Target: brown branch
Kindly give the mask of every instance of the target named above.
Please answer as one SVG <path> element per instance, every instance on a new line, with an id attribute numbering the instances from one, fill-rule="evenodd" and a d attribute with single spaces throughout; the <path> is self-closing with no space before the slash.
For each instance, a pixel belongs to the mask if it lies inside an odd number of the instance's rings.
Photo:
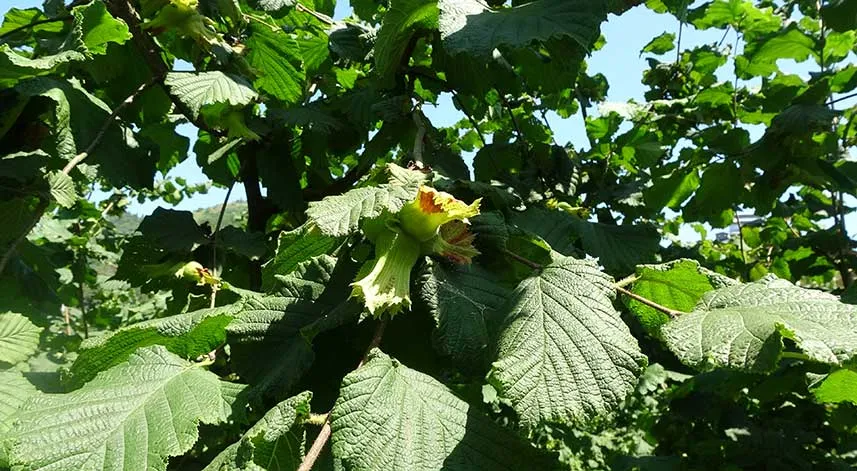
<path id="1" fill-rule="evenodd" d="M 319 457 L 331 435 L 332 431 L 330 424 L 330 411 L 322 416 L 324 418 L 322 427 L 318 435 L 303 460 L 297 471 L 310 471 Z M 389 319 L 384 319 L 379 322 L 372 339 L 365 353 L 358 364 L 356 369 L 359 369 L 366 361 L 370 352 L 379 346 Z M 319 422 L 321 417 L 314 419 Z"/>
<path id="2" fill-rule="evenodd" d="M 503 249 L 503 253 L 511 258 L 516 261 L 535 270 L 540 270 L 544 267 L 539 264 L 517 254 L 512 252 L 507 249 Z"/>
<path id="3" fill-rule="evenodd" d="M 30 224 L 22 234 L 21 234 L 13 241 L 0 260 L 0 274 L 2 274 L 16 249 L 19 244 L 23 242 L 41 218 L 41 216 L 47 208 L 49 204 L 49 199 L 41 198 L 34 212 L 35 216 Z"/>
<path id="4" fill-rule="evenodd" d="M 171 100 L 176 108 L 191 124 L 212 134 L 219 134 L 213 130 L 202 120 L 193 113 L 191 109 L 172 93 L 164 83 L 164 79 L 171 68 L 163 59 L 160 48 L 149 34 L 142 29 L 140 16 L 128 0 L 108 0 L 106 4 L 109 11 L 113 16 L 122 19 L 129 27 L 134 41 L 141 53 L 156 81 Z"/>
<path id="5" fill-rule="evenodd" d="M 306 13 L 314 17 L 326 25 L 331 26 L 335 24 L 333 18 L 315 11 L 307 7 L 300 3 L 296 3 L 296 10 L 302 12 Z"/>
<path id="6" fill-rule="evenodd" d="M 614 286 L 617 292 L 659 311 L 663 312 L 673 319 L 677 318 L 685 313 L 680 311 L 674 310 L 661 305 L 650 300 L 618 286 Z"/>

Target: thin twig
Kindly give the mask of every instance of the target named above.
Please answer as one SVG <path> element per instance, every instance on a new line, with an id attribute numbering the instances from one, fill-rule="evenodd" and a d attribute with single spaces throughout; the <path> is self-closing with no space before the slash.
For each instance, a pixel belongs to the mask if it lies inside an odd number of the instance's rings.
<path id="1" fill-rule="evenodd" d="M 328 16 L 315 11 L 307 7 L 300 3 L 296 3 L 296 10 L 309 14 L 317 19 L 323 23 L 327 24 L 329 26 L 335 25 L 335 20 Z"/>
<path id="2" fill-rule="evenodd" d="M 130 95 L 113 110 L 103 123 L 97 134 L 84 151 L 78 154 L 68 162 L 62 170 L 62 173 L 68 175 L 77 165 L 91 154 L 99 144 L 119 113 L 128 105 L 132 103 L 139 95 L 158 82 L 155 78 L 141 85 Z"/>
<path id="3" fill-rule="evenodd" d="M 67 20 L 73 17 L 70 15 L 61 16 L 52 18 L 47 18 L 35 21 L 12 29 L 0 35 L 0 42 L 4 41 L 7 37 L 11 36 L 20 31 L 34 27 L 43 24 L 54 22 L 58 22 Z"/>
<path id="4" fill-rule="evenodd" d="M 212 262 L 211 267 L 214 272 L 215 276 L 220 275 L 217 271 L 217 248 L 219 232 L 221 228 L 226 209 L 233 189 L 235 185 L 234 181 L 229 187 L 227 191 L 218 216 L 214 230 L 212 234 Z"/>
<path id="5" fill-rule="evenodd" d="M 102 139 L 120 111 L 137 97 L 146 89 L 157 81 L 153 80 L 142 85 L 127 98 L 115 108 L 105 120 L 99 131 L 83 153 L 78 154 L 68 162 L 62 170 L 62 173 L 67 175 L 94 150 Z M 33 220 L 27 228 L 7 249 L 0 261 L 0 275 L 4 271 L 14 252 L 36 225 L 49 206 L 50 200 L 46 198 L 41 198 L 33 214 Z"/>
<path id="6" fill-rule="evenodd" d="M 479 138 L 482 143 L 483 147 L 487 146 L 486 140 L 478 124 L 478 123 L 466 107 L 459 97 L 457 93 L 453 90 L 452 92 L 453 100 L 459 107 L 459 109 L 463 112 L 470 122 L 477 134 Z"/>
<path id="7" fill-rule="evenodd" d="M 0 274 L 2 274 L 16 249 L 17 249 L 18 245 L 23 242 L 36 225 L 49 204 L 49 200 L 45 198 L 41 198 L 34 212 L 34 217 L 30 224 L 23 233 L 18 236 L 10 245 L 0 260 Z"/>
<path id="8" fill-rule="evenodd" d="M 539 264 L 506 249 L 504 249 L 503 253 L 511 258 L 516 261 L 535 270 L 540 270 L 544 267 L 540 264 Z"/>
<path id="9" fill-rule="evenodd" d="M 680 311 L 674 310 L 661 305 L 618 286 L 614 286 L 616 291 L 639 302 L 664 313 L 674 319 L 686 313 Z"/>
<path id="10" fill-rule="evenodd" d="M 632 284 L 638 280 L 637 276 L 632 274 L 616 283 L 614 286 L 618 288 L 622 288 L 631 284 Z"/>
<path id="11" fill-rule="evenodd" d="M 837 98 L 838 99 L 830 100 L 827 104 L 832 105 L 839 102 L 853 98 L 857 98 L 857 92 L 851 94 Z"/>
<path id="12" fill-rule="evenodd" d="M 83 328 L 83 333 L 84 339 L 87 339 L 89 335 L 88 320 L 88 312 L 85 305 L 84 282 L 82 279 L 78 284 L 79 290 L 79 298 L 82 324 Z M 83 266 L 83 270 L 85 270 L 86 264 L 84 260 Z"/>
<path id="13" fill-rule="evenodd" d="M 313 418 L 315 423 L 321 422 L 321 418 L 323 417 L 322 427 L 318 435 L 303 460 L 297 471 L 310 471 L 324 448 L 331 435 L 330 416 L 330 411 L 322 416 Z M 384 319 L 379 322 L 372 339 L 366 351 L 357 366 L 358 369 L 365 363 L 371 351 L 379 346 L 389 319 Z"/>
<path id="14" fill-rule="evenodd" d="M 413 152 L 413 160 L 418 163 L 423 163 L 423 151 L 426 132 L 425 124 L 423 120 L 421 111 L 417 109 L 412 112 L 413 120 L 417 128 L 414 141 Z"/>
<path id="15" fill-rule="evenodd" d="M 746 268 L 747 262 L 745 252 L 744 242 L 743 229 L 740 219 L 740 216 L 736 207 L 735 216 L 735 221 L 738 228 L 739 239 L 742 261 Z"/>
<path id="16" fill-rule="evenodd" d="M 524 139 L 520 127 L 511 107 L 504 96 L 502 99 L 503 108 L 504 107 L 509 115 L 515 131 L 517 135 L 519 140 L 523 141 Z"/>

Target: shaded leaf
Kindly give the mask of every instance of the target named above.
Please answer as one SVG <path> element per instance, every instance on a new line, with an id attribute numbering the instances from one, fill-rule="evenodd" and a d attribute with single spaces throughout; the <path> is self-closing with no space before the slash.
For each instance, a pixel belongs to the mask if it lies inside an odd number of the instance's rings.
<path id="1" fill-rule="evenodd" d="M 0 362 L 8 363 L 12 365 L 24 361 L 36 352 L 39 344 L 39 339 L 42 329 L 36 326 L 25 317 L 19 314 L 11 312 L 0 314 Z"/>
<path id="2" fill-rule="evenodd" d="M 404 53 L 407 49 L 413 35 L 420 30 L 433 30 L 437 28 L 438 16 L 438 7 L 435 1 L 413 0 L 393 0 L 387 12 L 384 17 L 375 42 L 374 54 L 376 70 L 379 76 L 380 83 L 384 86 L 392 85 L 392 79 L 402 62 Z"/>
<path id="3" fill-rule="evenodd" d="M 606 19 L 606 3 L 602 0 L 541 0 L 497 11 L 488 10 L 483 3 L 476 0 L 439 0 L 440 12 L 439 27 L 445 49 L 453 54 L 464 52 L 479 56 L 489 56 L 494 49 L 500 46 L 523 47 L 534 41 L 545 41 L 554 37 L 568 36 L 575 40 L 584 50 L 588 50 L 599 36 L 601 22 Z"/>
<path id="4" fill-rule="evenodd" d="M 457 362 L 471 368 L 478 368 L 484 365 L 490 339 L 489 335 L 491 322 L 496 316 L 496 311 L 505 303 L 507 296 L 507 289 L 499 284 L 492 274 L 476 265 L 450 267 L 438 262 L 433 262 L 424 269 L 419 278 L 420 298 L 426 305 L 434 318 L 437 326 L 433 334 L 434 345 L 442 354 L 450 356 Z"/>
<path id="5" fill-rule="evenodd" d="M 281 402 L 271 409 L 236 442 L 224 449 L 203 471 L 248 470 L 296 470 L 303 458 L 305 436 L 303 422 L 310 415 L 310 406 L 311 392 L 305 392 Z"/>

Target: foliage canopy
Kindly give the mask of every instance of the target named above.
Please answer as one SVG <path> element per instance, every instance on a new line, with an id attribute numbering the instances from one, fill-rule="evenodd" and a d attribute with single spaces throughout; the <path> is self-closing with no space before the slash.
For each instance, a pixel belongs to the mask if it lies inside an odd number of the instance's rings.
<path id="1" fill-rule="evenodd" d="M 845 227 L 857 189 L 857 61 L 857 0 L 510 0 L 351 0 L 349 18 L 333 20 L 335 0 L 45 0 L 42 8 L 10 9 L 0 25 L 0 392 L 0 470 L 176 470 L 847 469 L 857 466 L 857 246 Z M 673 16 L 676 26 L 643 46 L 645 102 L 608 103 L 608 78 L 587 68 L 587 57 L 605 46 L 600 27 L 633 7 Z M 178 203 L 213 185 L 229 189 L 223 205 L 205 214 L 160 207 L 137 224 L 127 212 L 130 200 Z M 589 145 L 579 147 L 557 142 L 555 118 L 581 117 Z M 192 155 L 212 184 L 160 178 Z M 436 126 L 423 108 L 449 99 L 462 119 L 449 126 Z M 687 47 L 681 36 L 691 29 L 716 32 L 720 41 Z M 228 202 L 236 184 L 244 186 L 247 203 Z M 702 236 L 695 244 L 679 233 L 689 226 Z M 796 63 L 811 73 L 789 73 Z"/>

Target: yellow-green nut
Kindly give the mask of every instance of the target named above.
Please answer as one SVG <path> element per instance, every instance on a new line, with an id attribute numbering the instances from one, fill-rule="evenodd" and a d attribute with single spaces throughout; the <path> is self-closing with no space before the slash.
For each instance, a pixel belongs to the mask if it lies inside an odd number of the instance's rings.
<path id="1" fill-rule="evenodd" d="M 415 200 L 405 205 L 398 214 L 400 227 L 405 232 L 421 242 L 429 241 L 437 235 L 441 226 L 452 221 L 462 221 L 466 223 L 468 218 L 478 215 L 481 198 L 469 205 L 457 199 L 453 195 L 422 185 Z"/>
<path id="2" fill-rule="evenodd" d="M 189 281 L 193 281 L 201 284 L 203 279 L 204 273 L 208 271 L 199 262 L 193 261 L 181 267 L 175 274 L 176 278 L 184 279 Z"/>

